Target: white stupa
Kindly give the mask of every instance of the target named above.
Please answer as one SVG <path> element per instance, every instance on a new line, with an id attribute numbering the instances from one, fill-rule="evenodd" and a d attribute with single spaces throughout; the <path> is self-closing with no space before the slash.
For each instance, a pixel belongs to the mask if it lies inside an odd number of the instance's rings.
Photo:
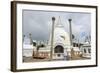
<path id="1" fill-rule="evenodd" d="M 55 24 L 54 29 L 53 43 L 53 59 L 64 59 L 64 55 L 67 55 L 67 49 L 70 49 L 70 40 L 69 33 L 65 31 L 63 24 L 61 24 L 61 21 L 59 16 L 57 23 L 55 20 L 56 24 L 55 22 L 54 26 Z M 49 46 L 51 43 L 51 37 L 52 33 L 50 33 Z"/>
<path id="2" fill-rule="evenodd" d="M 31 42 L 30 38 L 25 36 L 23 42 L 23 56 L 26 57 L 31 57 L 33 52 L 33 49 L 37 48 L 35 47 L 31 44 Z"/>

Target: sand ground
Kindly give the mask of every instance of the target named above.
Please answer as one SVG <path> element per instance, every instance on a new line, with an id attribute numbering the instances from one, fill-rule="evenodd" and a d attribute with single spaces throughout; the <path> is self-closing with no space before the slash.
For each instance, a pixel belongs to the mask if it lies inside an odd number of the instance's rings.
<path id="1" fill-rule="evenodd" d="M 86 60 L 91 58 L 87 58 L 81 57 L 71 58 L 67 60 L 61 59 L 57 60 L 59 59 L 51 59 L 53 60 L 47 59 L 37 59 L 30 57 L 23 57 L 23 62 L 39 62 L 52 61 L 65 61 L 78 60 Z"/>

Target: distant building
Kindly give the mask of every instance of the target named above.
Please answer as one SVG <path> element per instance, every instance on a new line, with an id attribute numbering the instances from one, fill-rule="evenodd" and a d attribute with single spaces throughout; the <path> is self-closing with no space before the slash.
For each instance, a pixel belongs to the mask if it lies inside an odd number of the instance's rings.
<path id="1" fill-rule="evenodd" d="M 89 58 L 91 58 L 91 47 L 90 43 L 86 42 L 80 47 L 80 48 L 82 52 L 82 57 Z"/>

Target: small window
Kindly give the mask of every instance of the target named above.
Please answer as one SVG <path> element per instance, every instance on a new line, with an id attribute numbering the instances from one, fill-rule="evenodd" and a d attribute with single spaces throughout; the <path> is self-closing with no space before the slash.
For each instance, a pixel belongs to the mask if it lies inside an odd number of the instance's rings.
<path id="1" fill-rule="evenodd" d="M 88 52 L 91 53 L 91 49 L 88 49 Z"/>
<path id="2" fill-rule="evenodd" d="M 75 43 L 73 43 L 73 47 L 75 47 Z"/>
<path id="3" fill-rule="evenodd" d="M 86 53 L 86 49 L 84 49 L 84 53 Z"/>
<path id="4" fill-rule="evenodd" d="M 78 44 L 76 44 L 76 47 L 78 47 Z"/>
<path id="5" fill-rule="evenodd" d="M 43 44 L 39 45 L 42 47 L 45 47 L 45 45 Z"/>
<path id="6" fill-rule="evenodd" d="M 60 54 L 56 55 L 59 57 L 60 57 Z"/>

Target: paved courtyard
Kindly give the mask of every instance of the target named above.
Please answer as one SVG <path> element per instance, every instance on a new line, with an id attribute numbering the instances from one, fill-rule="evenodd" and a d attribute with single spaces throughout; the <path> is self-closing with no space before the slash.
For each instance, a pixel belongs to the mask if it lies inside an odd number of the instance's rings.
<path id="1" fill-rule="evenodd" d="M 58 59 L 60 60 L 56 59 L 51 59 L 53 60 L 47 59 L 37 59 L 30 57 L 23 57 L 23 62 L 28 62 L 26 63 L 31 62 L 39 62 L 52 61 L 65 61 L 78 60 L 86 60 L 91 58 L 78 57 L 72 58 L 66 59 L 68 60 L 64 59 Z"/>

